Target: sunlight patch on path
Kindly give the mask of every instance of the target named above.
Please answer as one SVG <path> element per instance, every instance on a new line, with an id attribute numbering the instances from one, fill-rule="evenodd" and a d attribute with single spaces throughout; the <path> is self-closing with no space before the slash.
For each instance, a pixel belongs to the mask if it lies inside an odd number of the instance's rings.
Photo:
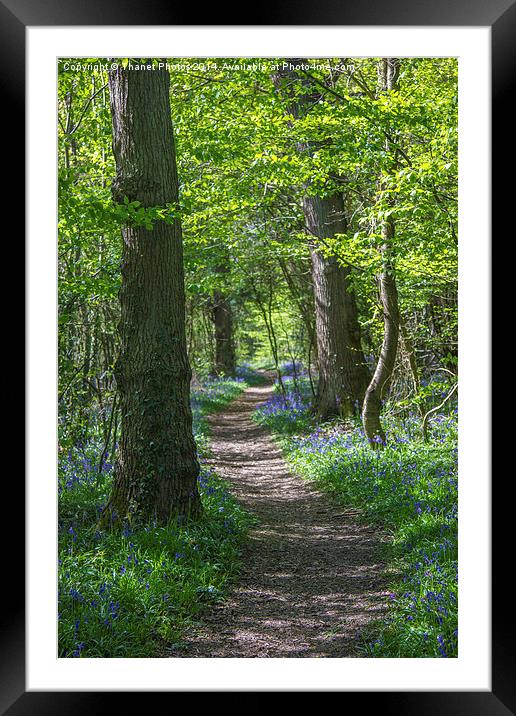
<path id="1" fill-rule="evenodd" d="M 378 560 L 377 552 L 381 539 L 379 534 L 366 525 L 358 523 L 355 517 L 288 470 L 280 450 L 266 430 L 251 420 L 252 412 L 271 395 L 272 385 L 249 388 L 222 413 L 211 416 L 211 463 L 219 474 L 231 483 L 231 491 L 244 507 L 258 518 L 258 525 L 250 532 L 243 556 L 243 569 L 238 583 L 227 601 L 214 607 L 201 626 L 191 631 L 181 648 L 170 650 L 170 657 L 226 657 L 230 658 L 277 657 L 341 657 L 360 656 L 356 650 L 356 635 L 370 621 L 382 616 L 386 599 L 383 566 Z"/>

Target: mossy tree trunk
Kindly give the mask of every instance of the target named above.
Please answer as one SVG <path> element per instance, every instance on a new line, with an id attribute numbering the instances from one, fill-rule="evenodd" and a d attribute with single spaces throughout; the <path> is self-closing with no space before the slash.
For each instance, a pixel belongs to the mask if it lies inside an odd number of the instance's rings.
<path id="1" fill-rule="evenodd" d="M 180 221 L 176 218 L 173 222 L 155 221 L 152 230 L 138 225 L 123 226 L 122 283 L 120 294 L 120 352 L 115 371 L 121 410 L 121 439 L 117 457 L 113 489 L 100 521 L 105 525 L 125 518 L 155 519 L 160 524 L 167 523 L 172 517 L 195 518 L 202 512 L 197 486 L 198 466 L 192 428 L 192 418 L 189 400 L 190 369 L 187 356 L 185 330 L 185 306 L 182 238 Z M 170 114 L 168 72 L 156 69 L 141 71 L 119 68 L 109 73 L 109 81 L 116 176 L 113 186 L 114 202 L 137 201 L 145 208 L 175 204 L 179 197 L 173 131 Z"/>

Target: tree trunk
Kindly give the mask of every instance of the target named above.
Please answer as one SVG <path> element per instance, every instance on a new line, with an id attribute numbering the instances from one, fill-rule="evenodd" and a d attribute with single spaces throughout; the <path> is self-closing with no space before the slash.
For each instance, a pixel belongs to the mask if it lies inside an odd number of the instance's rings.
<path id="1" fill-rule="evenodd" d="M 375 372 L 367 389 L 363 405 L 362 416 L 364 430 L 371 446 L 377 448 L 385 445 L 385 434 L 382 427 L 380 417 L 382 400 L 384 392 L 392 375 L 395 364 L 398 344 L 400 320 L 393 253 L 393 244 L 395 225 L 391 215 L 382 222 L 382 244 L 381 248 L 383 268 L 379 278 L 380 296 L 380 302 L 382 307 L 384 324 L 384 335 L 382 345 Z M 380 59 L 379 72 L 380 91 L 390 91 L 397 88 L 398 66 L 398 60 L 392 58 Z M 391 142 L 387 139 L 385 145 L 386 152 L 391 152 Z M 380 192 L 386 190 L 381 181 Z"/>
<path id="2" fill-rule="evenodd" d="M 340 266 L 335 256 L 326 257 L 319 251 L 325 240 L 346 231 L 346 223 L 342 193 L 323 198 L 310 195 L 310 187 L 308 182 L 303 203 L 306 225 L 312 236 L 309 242 L 312 262 L 312 276 L 314 291 L 317 339 L 317 352 L 319 371 L 319 382 L 314 408 L 323 419 L 338 415 L 351 415 L 357 405 L 361 407 L 369 377 L 360 342 L 360 331 L 356 302 L 349 285 L 349 269 Z M 297 119 L 303 116 L 313 103 L 320 99 L 308 82 L 293 69 L 285 69 L 278 72 L 273 78 L 277 88 L 293 98 L 288 112 Z M 306 143 L 298 143 L 297 148 L 300 153 L 310 153 L 312 148 Z M 304 92 L 300 95 L 295 92 L 295 84 L 304 85 Z M 293 58 L 289 61 L 294 66 L 305 61 L 300 58 Z"/>
<path id="3" fill-rule="evenodd" d="M 381 407 L 385 389 L 392 375 L 395 363 L 399 336 L 399 315 L 397 291 L 392 262 L 384 256 L 384 269 L 379 279 L 380 285 L 380 302 L 383 310 L 384 334 L 382 345 L 375 372 L 366 391 L 363 405 L 362 416 L 364 431 L 372 447 L 382 446 L 385 442 L 385 436 L 380 419 Z M 388 241 L 393 237 L 394 226 L 392 221 L 387 221 L 383 230 L 384 241 Z M 384 244 L 383 252 L 385 253 L 388 245 Z"/>
<path id="4" fill-rule="evenodd" d="M 353 413 L 357 404 L 361 406 L 369 380 L 369 375 L 361 347 L 357 308 L 354 296 L 349 289 L 349 268 L 341 266 L 335 256 L 325 257 L 315 241 L 310 241 L 315 305 L 319 378 L 315 407 L 320 417 L 327 418 L 338 414 L 349 415 Z M 339 194 L 328 198 L 306 197 L 304 201 L 304 211 L 309 231 L 317 238 L 324 240 L 346 231 L 343 197 Z"/>
<path id="5" fill-rule="evenodd" d="M 173 223 L 156 220 L 153 230 L 133 225 L 123 226 L 122 283 L 120 294 L 120 352 L 115 371 L 121 410 L 121 439 L 116 463 L 114 487 L 100 521 L 105 524 L 125 518 L 156 519 L 161 525 L 176 516 L 180 518 L 197 517 L 201 511 L 197 482 L 199 468 L 192 431 L 192 418 L 189 400 L 190 369 L 186 351 L 184 282 L 181 226 L 177 218 Z M 178 187 L 173 130 L 170 116 L 168 72 L 161 70 L 138 71 L 120 68 L 109 72 L 109 83 L 113 130 L 113 147 L 117 171 L 113 187 L 113 197 L 116 202 L 139 201 L 143 207 L 163 206 L 178 201 Z"/>
<path id="6" fill-rule="evenodd" d="M 235 362 L 235 355 L 233 337 L 233 322 L 231 305 L 223 293 L 214 290 L 212 302 L 212 315 L 214 323 L 215 343 L 215 362 L 214 371 L 217 376 L 234 376 L 236 367 Z"/>

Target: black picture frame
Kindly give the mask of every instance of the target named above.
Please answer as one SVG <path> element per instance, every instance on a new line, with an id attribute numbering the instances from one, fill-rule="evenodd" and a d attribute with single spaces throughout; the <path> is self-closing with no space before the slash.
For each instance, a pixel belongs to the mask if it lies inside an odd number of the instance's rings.
<path id="1" fill-rule="evenodd" d="M 295 5 L 289 2 L 250 5 L 244 23 L 230 5 L 213 5 L 202 8 L 203 25 L 244 25 L 481 26 L 492 28 L 492 91 L 493 109 L 492 200 L 493 234 L 506 235 L 512 222 L 508 215 L 512 208 L 514 190 L 503 169 L 514 166 L 514 116 L 509 111 L 508 102 L 514 93 L 516 66 L 516 3 L 512 0 L 436 0 L 416 3 L 409 0 L 367 0 L 345 5 L 337 0 L 320 0 L 310 3 L 301 1 Z M 25 212 L 23 192 L 12 188 L 24 186 L 22 151 L 25 144 L 24 121 L 25 87 L 25 31 L 28 26 L 129 25 L 196 25 L 200 8 L 179 8 L 162 0 L 92 0 L 63 3 L 59 0 L 0 0 L 0 84 L 4 100 L 1 118 L 6 125 L 3 136 L 17 148 L 17 160 L 10 165 L 3 196 L 9 198 L 10 213 L 17 217 L 17 242 L 22 247 L 20 223 Z M 492 691 L 414 692 L 345 692 L 341 694 L 341 707 L 397 714 L 452 714 L 501 716 L 516 712 L 516 643 L 511 592 L 505 576 L 511 572 L 510 549 L 513 539 L 512 521 L 513 501 L 509 499 L 503 471 L 492 484 L 493 523 L 492 536 Z M 92 714 L 122 707 L 119 692 L 25 692 L 24 553 L 21 540 L 17 537 L 6 552 L 8 578 L 3 589 L 7 604 L 1 613 L 0 688 L 0 710 L 12 716 L 27 714 Z M 12 480 L 10 504 L 24 505 L 24 491 L 22 482 Z M 496 396 L 503 393 L 501 372 L 494 371 L 492 382 L 493 416 L 497 413 Z M 133 708 L 148 702 L 149 693 L 134 692 L 129 695 Z M 508 449 L 493 430 L 492 455 Z M 509 280 L 510 265 L 504 255 L 505 280 Z M 500 318 L 499 312 L 493 311 L 493 333 Z M 12 394 L 12 404 L 20 402 L 19 389 Z M 170 700 L 170 693 L 152 693 L 156 696 Z M 494 255 L 492 266 L 503 273 Z M 505 282 L 503 275 L 497 285 Z"/>

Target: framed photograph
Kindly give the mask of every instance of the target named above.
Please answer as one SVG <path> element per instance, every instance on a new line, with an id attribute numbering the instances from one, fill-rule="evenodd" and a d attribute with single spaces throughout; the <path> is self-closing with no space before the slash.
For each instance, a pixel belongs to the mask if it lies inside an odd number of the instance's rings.
<path id="1" fill-rule="evenodd" d="M 507 216 L 509 185 L 497 176 L 507 152 L 514 144 L 506 102 L 514 69 L 516 12 L 510 2 L 441 3 L 416 8 L 401 1 L 379 7 L 365 5 L 337 9 L 330 5 L 307 6 L 294 11 L 281 8 L 254 9 L 256 16 L 249 25 L 226 24 L 209 9 L 206 18 L 215 24 L 191 25 L 188 17 L 159 3 L 113 3 L 63 8 L 60 4 L 1 0 L 2 80 L 9 102 L 5 105 L 18 114 L 16 122 L 9 120 L 9 137 L 18 132 L 18 147 L 26 146 L 26 163 L 11 168 L 22 173 L 26 167 L 27 256 L 27 480 L 26 480 L 26 572 L 22 540 L 8 545 L 17 588 L 9 588 L 10 610 L 3 616 L 1 704 L 6 713 L 94 713 L 111 692 L 340 691 L 393 713 L 516 713 L 516 689 L 514 684 L 514 629 L 511 629 L 510 606 L 501 581 L 507 566 L 508 505 L 504 503 L 504 487 L 491 484 L 490 312 L 491 216 Z M 109 120 L 109 96 L 127 100 L 123 86 L 104 82 L 106 69 L 115 83 L 118 68 L 121 83 L 132 57 L 146 57 L 151 75 L 161 62 L 176 77 L 181 118 L 174 128 L 186 158 L 178 173 L 197 160 L 200 174 L 210 171 L 200 144 L 191 148 L 189 131 L 197 116 L 220 96 L 211 92 L 223 62 L 263 93 L 260 73 L 276 73 L 276 105 L 281 104 L 282 116 L 276 115 L 284 143 L 296 122 L 314 139 L 294 141 L 285 155 L 253 149 L 253 168 L 275 162 L 294 165 L 300 184 L 304 152 L 322 155 L 319 165 L 332 168 L 331 185 L 363 191 L 325 154 L 326 135 L 313 133 L 309 117 L 302 126 L 304 97 L 317 98 L 322 126 L 333 126 L 331 110 L 324 116 L 325 96 L 340 99 L 344 82 L 323 83 L 323 65 L 291 65 L 291 57 L 327 60 L 331 76 L 351 77 L 358 66 L 362 80 L 345 85 L 358 151 L 400 158 L 396 180 L 386 161 L 381 180 L 374 179 L 371 194 L 382 195 L 376 214 L 367 215 L 380 238 L 389 235 L 389 197 L 408 188 L 414 168 L 387 124 L 380 130 L 381 147 L 360 117 L 353 120 L 353 104 L 366 101 L 373 77 L 381 89 L 375 90 L 373 126 L 381 115 L 382 93 L 397 92 L 394 64 L 385 63 L 385 73 L 376 75 L 377 58 L 400 58 L 417 92 L 418 81 L 443 90 L 437 96 L 444 107 L 454 91 L 450 73 L 457 71 L 456 101 L 458 101 L 458 353 L 460 390 L 458 399 L 459 431 L 458 485 L 459 485 L 458 569 L 459 616 L 456 648 L 439 639 L 436 653 L 408 649 L 402 656 L 373 647 L 360 653 L 214 650 L 125 651 L 116 641 L 105 651 L 83 653 L 80 619 L 69 619 L 69 639 L 56 640 L 60 615 L 57 601 L 58 559 L 75 559 L 76 522 L 64 520 L 68 535 L 58 549 L 56 467 L 61 452 L 71 455 L 67 441 L 57 438 L 57 398 L 75 387 L 77 360 L 72 361 L 65 383 L 58 383 L 58 230 L 73 247 L 83 243 L 73 236 L 79 224 L 87 234 L 100 214 L 131 228 L 124 245 L 130 247 L 138 231 L 172 231 L 177 225 L 177 214 L 186 210 L 177 200 L 177 190 L 148 203 L 132 191 L 129 173 L 124 177 L 124 132 L 145 121 L 150 129 L 157 120 L 158 103 L 148 94 L 140 119 L 123 127 L 128 108 L 121 105 L 119 119 Z M 111 256 L 101 240 L 96 249 L 95 265 L 87 276 L 74 267 L 69 275 L 73 303 L 73 291 L 83 290 L 95 298 L 99 291 L 111 291 L 121 273 L 131 271 L 128 254 Z M 268 104 L 246 138 L 242 123 L 228 127 L 233 141 L 243 143 L 224 167 L 229 182 L 241 156 L 247 160 L 256 133 L 270 131 Z M 203 299 L 218 330 L 216 310 L 224 305 L 218 289 L 225 284 L 226 264 L 232 264 L 238 249 L 209 268 L 213 281 L 195 290 Z M 109 462 L 117 433 L 115 402 L 105 408 L 99 463 L 97 454 L 92 469 L 100 475 Z M 88 165 L 98 187 L 90 191 L 89 213 L 76 218 L 81 209 L 73 197 L 81 172 L 61 170 Z M 453 162 L 431 155 L 434 162 L 422 167 L 428 185 L 436 181 L 444 193 L 447 177 L 452 187 Z M 297 381 L 297 355 L 286 338 L 293 373 L 281 366 L 271 341 L 275 363 L 266 364 L 280 395 L 285 390 L 282 377 Z M 362 236 L 359 223 L 353 236 L 354 253 L 348 253 L 343 261 L 373 265 L 367 248 L 373 234 Z M 216 604 L 217 577 L 200 577 L 189 586 L 203 601 Z M 261 224 L 279 220 L 269 206 L 262 202 L 260 220 L 247 221 L 248 241 L 261 242 Z M 132 521 L 124 522 L 124 543 L 130 545 L 128 563 L 116 563 L 117 576 L 131 570 L 141 554 L 131 541 Z M 118 599 L 99 596 L 102 617 L 111 630 L 118 613 Z M 112 140 L 120 198 L 107 208 L 103 190 L 112 179 L 115 164 L 109 154 Z M 88 390 L 109 395 L 109 376 L 103 373 L 104 384 L 89 382 L 90 375 L 81 362 L 81 375 Z M 230 357 L 214 344 L 214 373 L 224 379 Z M 186 326 L 190 352 L 205 318 L 194 318 L 194 302 L 186 314 L 191 317 L 190 333 Z M 160 623 L 164 642 L 183 642 L 164 618 Z M 195 220 L 215 231 L 211 212 L 196 208 Z M 435 267 L 449 266 L 447 247 L 437 243 Z M 209 72 L 210 89 L 199 90 L 203 99 L 188 105 L 191 87 L 202 87 Z M 140 588 L 152 590 L 156 565 L 150 563 Z M 71 601 L 84 598 L 78 589 L 59 575 Z M 239 346 L 257 346 L 250 321 Z M 89 289 L 76 288 L 104 271 L 109 278 Z M 109 354 L 109 335 L 104 327 L 99 329 L 98 345 Z M 491 135 L 503 139 L 504 151 L 493 154 L 491 163 Z M 250 280 L 245 290 L 253 296 L 259 309 L 261 289 Z M 436 196 L 453 231 L 447 195 Z M 452 399 L 457 386 L 451 382 L 444 388 L 442 405 Z M 85 151 L 77 137 L 96 137 L 96 147 Z M 204 549 L 203 537 L 192 538 L 185 549 Z M 369 435 L 364 408 L 365 439 L 385 441 L 385 435 Z M 263 196 L 273 193 L 263 177 L 257 183 Z M 146 151 L 155 168 L 161 160 L 160 152 Z M 180 545 L 173 556 L 180 570 L 184 554 Z M 434 413 L 433 403 L 427 405 L 423 429 Z M 201 241 L 192 250 L 197 259 L 206 249 Z M 263 318 L 270 340 L 266 301 L 263 303 Z M 219 433 L 225 448 L 230 427 Z M 24 609 L 21 586 L 26 575 L 26 600 Z M 70 467 L 63 484 L 76 480 Z M 66 142 L 58 150 L 58 133 L 66 135 Z M 100 560 L 107 545 L 100 544 L 95 560 Z M 205 369 L 194 364 L 194 381 Z M 93 108 L 98 124 L 90 123 L 88 112 Z M 410 112 L 401 101 L 394 113 Z M 407 642 L 414 637 L 414 629 L 405 628 Z M 262 394 L 255 393 L 253 408 L 260 404 Z M 73 440 L 80 440 L 81 416 Z M 237 79 L 231 97 L 240 97 Z M 24 103 L 27 133 L 22 137 Z M 412 499 L 416 513 L 426 508 Z M 434 154 L 443 151 L 436 136 Z M 292 94 L 292 78 L 301 80 Z M 351 235 L 346 226 L 335 235 Z M 117 510 L 109 511 L 109 519 L 117 520 Z M 9 202 L 24 200 L 10 193 Z M 446 354 L 453 364 L 455 348 Z M 185 224 L 193 236 L 197 226 Z M 281 102 L 282 82 L 288 87 Z M 371 176 L 379 165 L 371 161 Z M 203 190 L 209 196 L 209 176 Z M 228 670 L 224 657 L 233 657 Z M 219 489 L 208 484 L 210 495 Z M 77 92 L 76 108 L 69 110 Z M 79 507 L 71 501 L 70 514 Z M 74 400 L 82 401 L 79 387 Z M 87 320 L 95 320 L 95 307 Z M 335 658 L 284 658 L 290 656 Z M 307 391 L 312 377 L 308 368 Z M 114 359 L 106 358 L 106 365 L 112 366 Z"/>

